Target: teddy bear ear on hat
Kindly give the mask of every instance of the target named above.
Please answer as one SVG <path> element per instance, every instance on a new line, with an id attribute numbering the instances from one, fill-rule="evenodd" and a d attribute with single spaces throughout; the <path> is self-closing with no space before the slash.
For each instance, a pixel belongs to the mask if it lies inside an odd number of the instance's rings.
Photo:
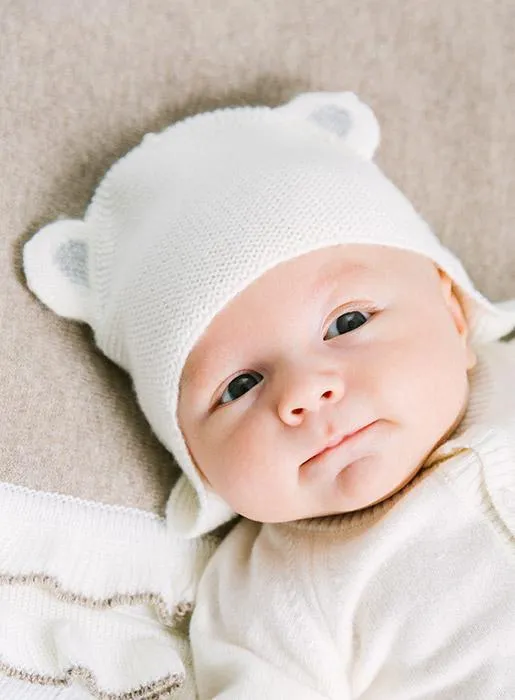
<path id="1" fill-rule="evenodd" d="M 313 92 L 299 95 L 286 104 L 276 108 L 277 112 L 303 118 L 314 123 L 323 129 L 337 136 L 351 149 L 365 159 L 372 160 L 380 142 L 380 129 L 379 124 L 371 108 L 363 102 L 352 92 Z"/>
<path id="2" fill-rule="evenodd" d="M 58 315 L 74 320 L 90 323 L 92 312 L 92 301 L 89 281 L 88 250 L 89 240 L 87 223 L 81 220 L 61 219 L 47 225 L 35 234 L 25 245 L 23 251 L 23 265 L 28 286 L 41 301 Z"/>

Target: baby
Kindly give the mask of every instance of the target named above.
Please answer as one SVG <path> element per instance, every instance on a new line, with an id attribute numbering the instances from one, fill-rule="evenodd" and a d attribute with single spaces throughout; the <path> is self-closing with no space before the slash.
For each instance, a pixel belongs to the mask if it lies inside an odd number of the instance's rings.
<path id="1" fill-rule="evenodd" d="M 83 221 L 62 220 L 44 228 L 24 249 L 28 284 L 56 313 L 91 324 L 100 349 L 131 374 L 138 400 L 156 434 L 173 453 L 184 473 L 167 502 L 168 527 L 183 537 L 196 538 L 241 515 L 212 558 L 201 580 L 190 631 L 199 698 L 405 700 L 480 700 L 515 697 L 515 353 L 501 338 L 515 327 L 515 307 L 491 304 L 476 290 L 457 259 L 443 247 L 414 209 L 372 161 L 379 141 L 379 127 L 371 110 L 350 93 L 303 94 L 280 108 L 235 108 L 199 115 L 150 136 L 111 169 L 99 187 Z"/>

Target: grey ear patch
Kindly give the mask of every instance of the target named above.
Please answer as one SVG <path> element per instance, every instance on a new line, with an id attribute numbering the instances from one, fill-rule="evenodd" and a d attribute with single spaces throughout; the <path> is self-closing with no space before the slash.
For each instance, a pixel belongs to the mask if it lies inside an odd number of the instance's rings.
<path id="1" fill-rule="evenodd" d="M 305 120 L 317 126 L 322 130 L 335 136 L 351 150 L 366 160 L 372 160 L 378 147 L 380 139 L 380 128 L 377 120 L 371 108 L 363 102 L 353 92 L 313 92 L 300 94 L 282 106 L 275 108 L 278 113 L 288 118 Z"/>
<path id="2" fill-rule="evenodd" d="M 65 277 L 69 279 L 73 284 L 89 287 L 88 260 L 88 250 L 86 242 L 77 240 L 70 240 L 60 244 L 54 254 L 54 261 L 57 266 Z"/>
<path id="3" fill-rule="evenodd" d="M 329 104 L 316 109 L 310 116 L 310 120 L 318 124 L 324 129 L 333 133 L 342 139 L 350 130 L 352 123 L 350 114 L 344 109 L 338 106 Z"/>
<path id="4" fill-rule="evenodd" d="M 23 264 L 28 287 L 42 302 L 57 314 L 70 319 L 91 323 L 93 310 L 92 292 L 89 287 L 89 243 L 92 233 L 88 224 L 81 220 L 61 219 L 45 226 L 26 243 L 23 250 Z"/>

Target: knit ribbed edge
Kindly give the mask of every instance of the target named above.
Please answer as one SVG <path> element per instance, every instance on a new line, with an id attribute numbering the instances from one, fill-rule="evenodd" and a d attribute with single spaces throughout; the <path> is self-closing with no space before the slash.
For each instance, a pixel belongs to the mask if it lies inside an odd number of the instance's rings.
<path id="1" fill-rule="evenodd" d="M 35 684 L 4 674 L 0 670 L 0 698 L 3 700 L 91 700 L 91 694 L 84 686 L 74 683 L 68 686 L 54 686 Z"/>
<path id="2" fill-rule="evenodd" d="M 0 585 L 18 585 L 35 586 L 52 593 L 57 600 L 97 610 L 110 609 L 125 605 L 140 605 L 145 604 L 154 608 L 160 621 L 169 627 L 183 627 L 189 619 L 193 609 L 193 603 L 189 601 L 181 601 L 170 612 L 161 596 L 150 593 L 118 594 L 102 599 L 85 596 L 64 589 L 62 584 L 56 577 L 52 577 L 45 574 L 37 573 L 13 575 L 0 572 Z"/>
<path id="3" fill-rule="evenodd" d="M 449 462 L 446 469 L 438 472 L 437 477 L 451 487 L 460 499 L 476 512 L 481 514 L 495 530 L 501 541 L 509 547 L 509 554 L 513 557 L 513 546 L 515 539 L 515 451 L 500 430 L 477 430 L 475 436 L 469 435 L 472 439 L 472 445 L 462 459 Z"/>
<path id="4" fill-rule="evenodd" d="M 38 586 L 52 593 L 60 600 L 96 609 L 106 609 L 128 604 L 149 604 L 155 609 L 160 621 L 167 625 L 182 625 L 190 610 L 198 582 L 207 562 L 219 543 L 219 538 L 208 536 L 191 542 L 171 536 L 164 519 L 143 511 L 85 501 L 72 497 L 34 491 L 10 484 L 0 483 L 0 583 L 11 585 L 17 584 Z"/>
<path id="5" fill-rule="evenodd" d="M 82 681 L 93 697 L 99 700 L 165 700 L 172 692 L 181 688 L 184 683 L 184 677 L 179 674 L 173 674 L 150 683 L 119 694 L 102 692 L 97 686 L 94 675 L 85 667 L 74 667 L 67 670 L 65 674 L 58 677 L 53 677 L 29 672 L 11 667 L 0 661 L 0 673 L 15 679 L 34 684 L 54 686 L 69 686 L 76 680 Z"/>
<path id="6" fill-rule="evenodd" d="M 471 376 L 472 390 L 466 415 L 453 437 L 436 451 L 433 459 L 441 458 L 459 449 L 467 451 L 463 459 L 450 461 L 445 469 L 437 472 L 437 476 L 451 486 L 458 496 L 484 517 L 496 531 L 503 543 L 509 544 L 511 556 L 515 537 L 515 441 L 513 433 L 515 401 L 513 395 L 513 382 L 508 379 L 515 371 L 515 346 L 501 341 L 482 348 L 477 354 L 478 362 Z M 503 395 L 508 396 L 509 404 Z"/>

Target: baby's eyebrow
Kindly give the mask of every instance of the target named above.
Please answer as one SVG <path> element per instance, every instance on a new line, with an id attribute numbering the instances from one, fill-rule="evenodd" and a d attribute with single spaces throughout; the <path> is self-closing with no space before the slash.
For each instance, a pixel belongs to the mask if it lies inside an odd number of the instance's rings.
<path id="1" fill-rule="evenodd" d="M 332 264 L 330 270 L 325 273 L 322 272 L 315 288 L 317 294 L 324 295 L 328 298 L 332 297 L 335 293 L 341 290 L 343 284 L 347 284 L 351 285 L 358 281 L 361 277 L 370 278 L 373 274 L 373 270 L 368 266 L 362 263 L 352 262 L 344 262 L 335 267 Z"/>
<path id="2" fill-rule="evenodd" d="M 199 359 L 190 366 L 186 365 L 183 369 L 180 380 L 180 388 L 184 389 L 185 387 L 205 384 L 210 383 L 209 379 L 215 372 L 219 374 L 218 368 L 213 363 L 212 357 L 211 361 L 205 358 Z"/>
<path id="3" fill-rule="evenodd" d="M 194 383 L 195 379 L 202 375 L 204 371 L 204 362 L 199 365 L 198 361 L 193 363 L 187 361 L 184 366 L 181 374 L 180 379 L 179 385 L 180 389 L 190 385 Z"/>
<path id="4" fill-rule="evenodd" d="M 189 372 L 184 368 L 180 377 L 180 380 L 179 385 L 181 388 L 186 386 L 191 383 L 192 379 L 192 372 Z"/>

